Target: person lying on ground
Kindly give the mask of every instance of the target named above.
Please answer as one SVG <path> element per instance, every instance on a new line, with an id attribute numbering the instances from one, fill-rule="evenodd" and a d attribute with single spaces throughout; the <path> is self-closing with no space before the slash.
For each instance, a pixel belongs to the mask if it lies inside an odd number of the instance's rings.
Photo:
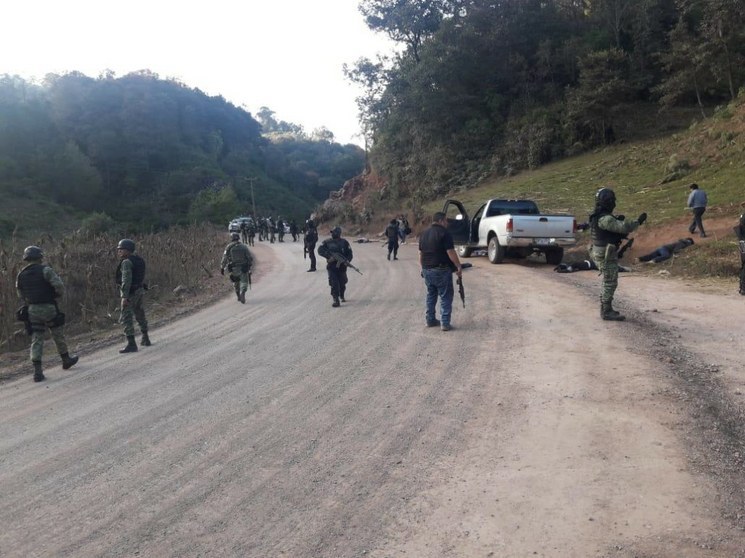
<path id="1" fill-rule="evenodd" d="M 660 263 L 669 259 L 675 254 L 688 247 L 694 244 L 693 238 L 682 238 L 675 242 L 663 245 L 651 252 L 638 258 L 640 262 Z"/>

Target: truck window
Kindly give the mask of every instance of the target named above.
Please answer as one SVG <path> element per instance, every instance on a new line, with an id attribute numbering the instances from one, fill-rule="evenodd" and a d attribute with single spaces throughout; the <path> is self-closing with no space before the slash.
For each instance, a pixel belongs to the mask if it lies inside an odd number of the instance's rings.
<path id="1" fill-rule="evenodd" d="M 489 205 L 486 216 L 488 217 L 506 214 L 519 215 L 538 215 L 539 211 L 537 206 L 533 201 L 527 200 L 492 200 Z"/>

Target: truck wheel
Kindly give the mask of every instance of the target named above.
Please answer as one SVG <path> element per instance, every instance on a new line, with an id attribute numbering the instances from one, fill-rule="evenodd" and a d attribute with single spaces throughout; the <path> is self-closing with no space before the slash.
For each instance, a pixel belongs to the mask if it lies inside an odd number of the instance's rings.
<path id="1" fill-rule="evenodd" d="M 504 259 L 505 255 L 505 248 L 501 246 L 496 235 L 489 240 L 487 252 L 488 258 L 491 263 L 496 264 L 502 263 Z"/>
<path id="2" fill-rule="evenodd" d="M 464 245 L 461 245 L 457 246 L 456 252 L 459 257 L 467 258 L 471 256 L 473 251 L 473 249 L 468 247 Z"/>
<path id="3" fill-rule="evenodd" d="M 559 265 L 563 258 L 564 251 L 562 247 L 560 247 L 553 249 L 546 251 L 546 260 L 548 264 L 553 265 Z"/>

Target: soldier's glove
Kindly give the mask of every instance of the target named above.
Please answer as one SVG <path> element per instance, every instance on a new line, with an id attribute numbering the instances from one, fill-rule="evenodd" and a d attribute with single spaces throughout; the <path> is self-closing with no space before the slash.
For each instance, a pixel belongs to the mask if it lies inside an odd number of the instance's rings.
<path id="1" fill-rule="evenodd" d="M 224 268 L 221 268 L 220 271 L 221 275 L 225 276 L 224 275 Z"/>
<path id="2" fill-rule="evenodd" d="M 647 214 L 645 213 L 641 213 L 643 214 L 640 214 L 637 220 L 639 224 L 640 225 L 641 225 L 645 222 L 647 218 Z"/>
<path id="3" fill-rule="evenodd" d="M 615 218 L 620 221 L 624 221 L 625 219 L 625 215 L 619 215 Z"/>

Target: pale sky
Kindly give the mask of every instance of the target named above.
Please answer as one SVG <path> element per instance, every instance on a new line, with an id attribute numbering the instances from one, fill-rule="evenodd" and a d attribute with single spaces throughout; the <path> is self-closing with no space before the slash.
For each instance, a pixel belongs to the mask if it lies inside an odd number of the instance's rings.
<path id="1" fill-rule="evenodd" d="M 324 125 L 336 135 L 336 141 L 361 144 L 355 99 L 360 92 L 343 77 L 342 66 L 345 62 L 351 64 L 364 55 L 373 59 L 376 53 L 391 54 L 394 43 L 367 28 L 357 8 L 360 0 L 214 0 L 202 2 L 163 0 L 5 0 L 0 8 L 3 30 L 0 36 L 0 74 L 13 74 L 41 80 L 46 74 L 76 71 L 95 78 L 108 68 L 119 77 L 133 71 L 149 69 L 163 78 L 175 78 L 210 95 L 219 95 L 254 114 L 264 105 L 275 111 L 275 118 L 303 125 L 307 132 Z"/>

